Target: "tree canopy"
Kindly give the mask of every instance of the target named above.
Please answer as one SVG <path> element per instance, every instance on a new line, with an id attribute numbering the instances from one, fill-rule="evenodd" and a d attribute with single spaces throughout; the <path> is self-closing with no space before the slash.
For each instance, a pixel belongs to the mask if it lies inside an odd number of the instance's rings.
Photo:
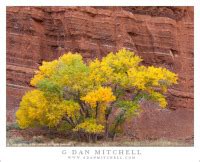
<path id="1" fill-rule="evenodd" d="M 68 53 L 63 55 L 56 60 L 48 62 L 44 61 L 32 79 L 30 83 L 35 89 L 26 93 L 23 97 L 18 110 L 16 113 L 17 122 L 22 129 L 33 127 L 47 126 L 50 128 L 58 128 L 65 125 L 66 131 L 71 131 L 78 134 L 83 133 L 91 137 L 97 138 L 98 134 L 105 137 L 115 134 L 120 125 L 128 118 L 131 118 L 137 115 L 141 112 L 140 102 L 142 99 L 151 100 L 159 104 L 161 108 L 165 108 L 167 104 L 165 95 L 169 87 L 177 83 L 178 75 L 162 67 L 146 66 L 141 65 L 142 58 L 136 55 L 133 52 L 123 49 L 115 53 L 110 53 L 100 60 L 96 59 L 86 64 L 83 60 L 81 54 L 75 53 Z M 109 119 L 114 112 L 118 112 L 114 115 L 115 121 L 111 123 Z"/>

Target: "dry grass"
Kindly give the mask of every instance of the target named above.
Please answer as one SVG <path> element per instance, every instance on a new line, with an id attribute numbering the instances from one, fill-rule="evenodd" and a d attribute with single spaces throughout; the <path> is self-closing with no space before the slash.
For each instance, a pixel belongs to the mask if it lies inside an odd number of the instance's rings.
<path id="1" fill-rule="evenodd" d="M 115 147 L 121 147 L 125 146 L 132 147 L 138 147 L 142 146 L 149 147 L 171 147 L 186 147 L 193 146 L 187 143 L 175 141 L 160 140 L 150 141 L 122 141 L 102 141 L 102 140 L 95 143 L 78 142 L 78 141 L 63 140 L 57 139 L 58 138 L 52 140 L 44 139 L 47 137 L 43 137 L 39 136 L 40 137 L 33 137 L 35 138 L 31 141 L 27 141 L 25 140 L 21 137 L 7 139 L 7 146 L 68 146 L 73 147 L 77 146 L 84 147 L 91 147 L 95 146 L 102 147 L 110 146 Z"/>
<path id="2" fill-rule="evenodd" d="M 170 141 L 165 139 L 153 140 L 145 140 L 141 141 L 137 140 L 131 140 L 130 138 L 126 137 L 117 137 L 114 141 L 110 140 L 106 141 L 102 139 L 98 141 L 95 143 L 90 143 L 77 141 L 72 139 L 65 136 L 60 136 L 52 134 L 47 134 L 41 133 L 39 130 L 36 134 L 35 131 L 28 131 L 20 130 L 16 124 L 12 124 L 7 126 L 7 146 L 17 146 L 15 147 L 24 146 L 64 146 L 73 147 L 77 146 L 84 147 L 90 147 L 97 146 L 101 147 L 110 146 L 114 147 L 114 146 L 118 147 L 122 146 L 133 147 L 138 147 L 142 146 L 147 147 L 169 147 L 167 146 L 174 147 L 189 147 L 193 146 L 193 141 L 176 140 L 170 140 Z"/>

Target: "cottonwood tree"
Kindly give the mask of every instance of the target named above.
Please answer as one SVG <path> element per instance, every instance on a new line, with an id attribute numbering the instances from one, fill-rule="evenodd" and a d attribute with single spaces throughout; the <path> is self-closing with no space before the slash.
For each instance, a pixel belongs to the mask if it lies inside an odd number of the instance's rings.
<path id="1" fill-rule="evenodd" d="M 176 84 L 178 78 L 176 74 L 162 67 L 146 66 L 141 65 L 142 59 L 132 52 L 125 49 L 121 49 L 116 53 L 110 53 L 101 59 L 102 60 L 96 59 L 87 64 L 82 60 L 82 56 L 76 52 L 75 54 L 69 53 L 65 54 L 56 60 L 49 62 L 43 62 L 34 76 L 31 81 L 31 85 L 35 87 L 35 89 L 26 93 L 23 97 L 16 115 L 18 125 L 23 129 L 30 127 L 36 127 L 47 126 L 50 128 L 59 128 L 64 126 L 64 130 L 74 132 L 82 140 L 86 137 L 89 141 L 92 140 L 96 141 L 98 136 L 103 136 L 106 138 L 114 136 L 126 119 L 136 117 L 141 111 L 140 102 L 142 99 L 151 100 L 159 104 L 161 108 L 165 108 L 167 105 L 165 94 L 169 86 Z M 115 119 L 111 122 L 110 117 Z"/>

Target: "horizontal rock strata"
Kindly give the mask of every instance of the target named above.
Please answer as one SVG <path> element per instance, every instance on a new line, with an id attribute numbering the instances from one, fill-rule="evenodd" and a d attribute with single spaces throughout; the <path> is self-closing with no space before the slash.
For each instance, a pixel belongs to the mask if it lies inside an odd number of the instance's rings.
<path id="1" fill-rule="evenodd" d="M 8 121 L 14 121 L 14 113 L 18 106 L 22 95 L 29 89 L 29 82 L 35 71 L 43 60 L 52 60 L 69 51 L 81 53 L 86 61 L 96 58 L 100 58 L 112 51 L 114 52 L 122 48 L 126 48 L 133 51 L 144 59 L 144 64 L 165 67 L 179 74 L 179 84 L 171 88 L 168 93 L 169 109 L 168 113 L 160 111 L 154 109 L 150 111 L 147 108 L 140 118 L 134 119 L 130 125 L 134 129 L 130 129 L 133 133 L 138 131 L 137 138 L 162 138 L 162 136 L 168 138 L 186 138 L 193 135 L 193 103 L 194 99 L 193 94 L 193 80 L 194 66 L 193 62 L 194 54 L 193 43 L 194 35 L 193 30 L 194 26 L 193 15 L 193 7 L 7 7 L 7 112 L 7 117 Z"/>

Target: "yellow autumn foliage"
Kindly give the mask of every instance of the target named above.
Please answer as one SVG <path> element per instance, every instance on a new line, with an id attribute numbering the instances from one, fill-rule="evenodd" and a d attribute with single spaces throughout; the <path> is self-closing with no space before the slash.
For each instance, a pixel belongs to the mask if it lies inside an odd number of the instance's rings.
<path id="1" fill-rule="evenodd" d="M 96 59 L 85 64 L 82 57 L 78 52 L 74 54 L 70 52 L 61 56 L 56 60 L 48 62 L 44 61 L 30 82 L 36 89 L 26 93 L 23 97 L 18 110 L 16 113 L 17 122 L 20 128 L 24 129 L 30 127 L 46 126 L 58 128 L 64 123 L 68 124 L 64 127 L 76 132 L 84 132 L 90 134 L 99 134 L 109 130 L 109 124 L 115 126 L 112 128 L 117 128 L 117 124 L 121 124 L 125 119 L 134 117 L 141 112 L 140 103 L 143 99 L 148 99 L 158 103 L 161 108 L 166 108 L 167 102 L 165 95 L 169 87 L 177 84 L 178 75 L 163 67 L 147 66 L 141 66 L 142 58 L 129 50 L 123 49 L 115 53 L 110 53 L 101 59 Z M 117 112 L 114 120 L 112 124 L 109 123 L 109 117 L 113 112 Z M 118 109 L 117 111 L 113 111 L 113 109 Z"/>
<path id="2" fill-rule="evenodd" d="M 44 98 L 44 93 L 38 90 L 32 90 L 34 91 L 27 92 L 23 97 L 21 103 L 20 101 L 20 106 L 17 112 L 16 113 L 17 122 L 21 128 L 23 128 L 32 127 L 34 123 L 33 122 L 33 121 L 37 121 L 41 124 L 43 124 L 43 113 L 47 105 L 47 101 L 45 97 Z"/>
<path id="3" fill-rule="evenodd" d="M 36 71 L 36 74 L 32 79 L 30 83 L 32 86 L 36 86 L 38 82 L 42 80 L 47 77 L 49 77 L 54 73 L 56 68 L 58 64 L 58 61 L 57 60 L 53 60 L 55 61 L 47 62 L 43 61 L 42 64 L 43 65 L 39 67 L 39 71 Z"/>
<path id="4" fill-rule="evenodd" d="M 70 52 L 66 54 L 64 54 L 60 57 L 59 58 L 59 62 L 60 62 L 64 64 L 70 65 L 76 62 L 77 61 L 79 62 L 83 62 L 82 57 L 81 55 L 77 53 L 73 54 Z"/>
<path id="5" fill-rule="evenodd" d="M 103 103 L 107 104 L 116 100 L 116 97 L 113 95 L 112 90 L 110 87 L 99 87 L 98 89 L 90 92 L 85 96 L 80 99 L 84 101 L 87 103 L 93 108 L 95 108 L 97 106 L 97 102 L 102 103 Z"/>
<path id="6" fill-rule="evenodd" d="M 161 108 L 165 108 L 167 106 L 167 102 L 165 98 L 165 96 L 158 92 L 153 91 L 152 90 L 151 95 L 152 100 L 158 102 Z"/>
<path id="7" fill-rule="evenodd" d="M 115 54 L 113 53 L 110 53 L 100 61 L 100 60 L 97 59 L 91 62 L 90 62 L 89 66 L 90 72 L 89 78 L 96 84 L 99 85 L 107 83 L 108 84 L 120 84 L 120 85 L 125 87 L 128 83 L 126 82 L 128 81 L 127 74 L 127 70 L 133 67 L 137 67 L 142 60 L 139 56 L 135 55 L 134 53 L 124 49 L 120 50 Z"/>
<path id="8" fill-rule="evenodd" d="M 89 133 L 94 133 L 96 134 L 105 132 L 104 131 L 104 126 L 100 124 L 99 123 L 98 125 L 94 119 L 89 119 L 91 120 L 86 120 L 86 121 L 76 126 L 73 130 L 74 131 L 83 131 Z"/>
<path id="9" fill-rule="evenodd" d="M 43 92 L 39 90 L 35 90 L 28 92 L 24 95 L 20 104 L 20 107 L 16 113 L 17 122 L 21 128 L 33 127 L 41 125 L 41 126 L 46 125 L 50 127 L 54 127 L 58 125 L 62 119 L 63 117 L 67 116 L 73 120 L 77 120 L 75 119 L 78 118 L 80 114 L 79 113 L 80 108 L 79 104 L 71 100 L 67 101 L 61 101 L 58 97 L 54 96 L 51 96 L 51 98 L 47 98 Z"/>
<path id="10" fill-rule="evenodd" d="M 151 89 L 157 87 L 161 88 L 164 91 L 162 92 L 166 92 L 167 91 L 167 87 L 172 85 L 173 84 L 177 84 L 177 80 L 178 78 L 176 74 L 164 68 L 158 68 L 151 66 L 149 67 L 141 66 L 137 68 L 132 68 L 128 70 L 128 75 L 129 81 L 132 86 L 136 87 L 141 90 L 147 90 L 149 93 L 149 89 Z"/>

